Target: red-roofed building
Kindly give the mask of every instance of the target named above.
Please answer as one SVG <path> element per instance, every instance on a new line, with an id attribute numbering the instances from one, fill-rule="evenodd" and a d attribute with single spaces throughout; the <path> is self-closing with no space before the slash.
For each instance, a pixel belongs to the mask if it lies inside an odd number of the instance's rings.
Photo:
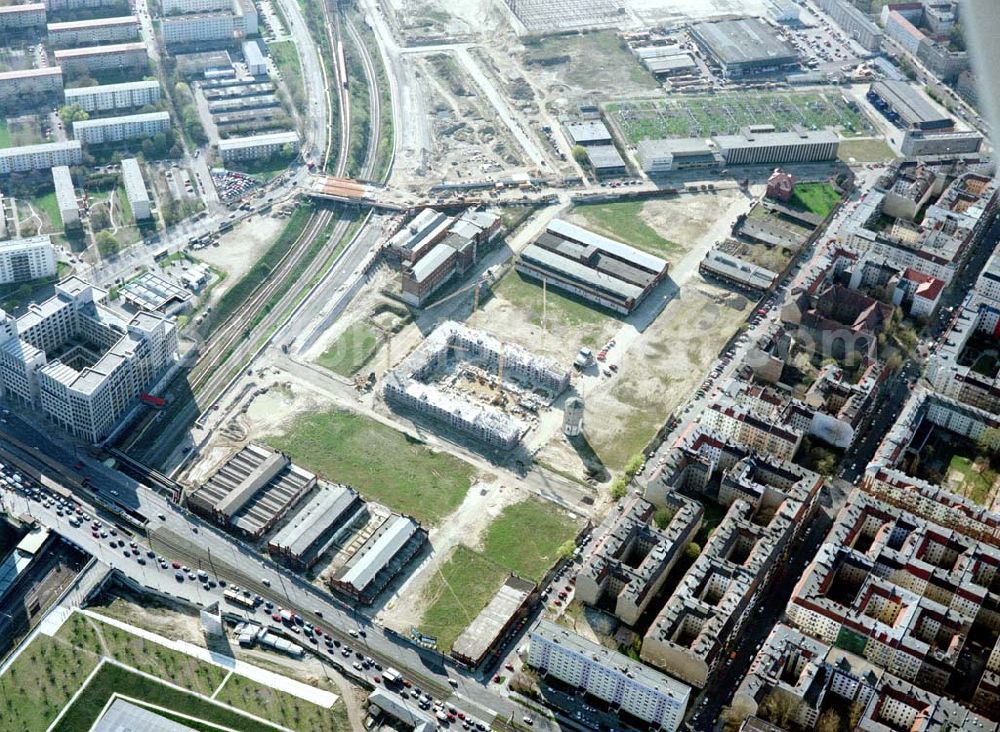
<path id="1" fill-rule="evenodd" d="M 769 198 L 786 202 L 790 200 L 793 194 L 796 181 L 794 176 L 776 167 L 767 182 L 766 196 Z"/>
<path id="2" fill-rule="evenodd" d="M 945 281 L 911 268 L 906 268 L 903 272 L 897 285 L 897 290 L 902 292 L 902 299 L 904 308 L 908 306 L 908 313 L 914 317 L 930 318 L 937 307 L 945 285 Z"/>

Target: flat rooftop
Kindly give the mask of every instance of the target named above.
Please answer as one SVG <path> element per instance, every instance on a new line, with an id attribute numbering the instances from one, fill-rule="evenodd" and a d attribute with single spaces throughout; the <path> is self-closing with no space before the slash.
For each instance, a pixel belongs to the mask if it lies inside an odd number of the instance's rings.
<path id="1" fill-rule="evenodd" d="M 946 115 L 942 113 L 917 89 L 907 81 L 880 80 L 871 84 L 872 91 L 888 104 L 906 121 L 911 124 L 944 123 L 952 124 L 952 120 Z"/>
<path id="2" fill-rule="evenodd" d="M 696 23 L 691 30 L 701 41 L 718 61 L 725 66 L 783 64 L 794 62 L 798 58 L 795 49 L 782 39 L 774 29 L 757 18 L 739 18 L 741 19 L 704 22 Z"/>
<path id="3" fill-rule="evenodd" d="M 113 44 L 70 49 L 55 50 L 54 55 L 57 62 L 62 59 L 91 56 L 94 55 L 108 55 L 117 53 L 141 51 L 146 53 L 146 45 L 141 42 L 131 42 L 129 43 Z"/>
<path id="4" fill-rule="evenodd" d="M 452 654 L 477 662 L 488 653 L 500 635 L 527 600 L 535 586 L 532 582 L 510 575 L 486 606 L 460 636 L 455 641 L 452 647 Z"/>

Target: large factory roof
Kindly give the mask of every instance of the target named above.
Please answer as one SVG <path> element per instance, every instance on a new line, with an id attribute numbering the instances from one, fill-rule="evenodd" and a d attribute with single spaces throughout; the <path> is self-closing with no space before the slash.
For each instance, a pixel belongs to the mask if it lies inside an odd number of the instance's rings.
<path id="1" fill-rule="evenodd" d="M 873 83 L 871 87 L 872 91 L 891 107 L 909 125 L 917 125 L 922 127 L 931 126 L 939 127 L 952 125 L 953 121 L 939 110 L 915 88 L 907 81 L 880 80 Z"/>
<path id="2" fill-rule="evenodd" d="M 418 530 L 420 526 L 411 518 L 399 515 L 393 515 L 383 525 L 351 558 L 338 574 L 336 581 L 352 586 L 361 593 L 386 567 Z"/>
<path id="3" fill-rule="evenodd" d="M 723 66 L 768 63 L 777 64 L 795 62 L 797 56 L 796 51 L 777 34 L 775 30 L 757 18 L 742 18 L 738 19 L 696 23 L 691 30 Z"/>
<path id="4" fill-rule="evenodd" d="M 527 600 L 535 586 L 532 582 L 510 575 L 499 590 L 465 630 L 455 641 L 452 647 L 452 653 L 461 658 L 477 663 L 484 657 L 500 635 Z"/>
<path id="5" fill-rule="evenodd" d="M 304 557 L 328 529 L 335 524 L 355 505 L 359 498 L 358 494 L 350 487 L 323 483 L 320 489 L 311 498 L 270 541 L 270 545 L 287 552 L 296 557 Z"/>
<path id="6" fill-rule="evenodd" d="M 624 299 L 638 299 L 643 294 L 643 288 L 636 286 L 574 260 L 567 258 L 536 244 L 531 244 L 522 251 L 521 256 L 522 260 L 539 264 L 557 273 L 565 275 L 574 280 L 586 283 Z"/>
<path id="7" fill-rule="evenodd" d="M 550 234 L 586 245 L 592 246 L 613 257 L 620 259 L 656 274 L 666 271 L 668 263 L 661 258 L 648 254 L 626 244 L 605 237 L 560 219 L 556 219 L 549 224 L 547 230 Z"/>

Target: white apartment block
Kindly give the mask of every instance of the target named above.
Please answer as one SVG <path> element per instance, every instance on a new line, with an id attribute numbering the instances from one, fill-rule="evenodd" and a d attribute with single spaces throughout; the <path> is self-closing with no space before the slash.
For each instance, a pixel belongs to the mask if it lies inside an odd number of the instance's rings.
<path id="1" fill-rule="evenodd" d="M 299 138 L 297 132 L 289 131 L 242 137 L 234 137 L 218 141 L 218 150 L 223 161 L 263 159 L 279 153 L 286 144 L 292 145 L 296 151 L 299 147 Z"/>
<path id="2" fill-rule="evenodd" d="M 144 68 L 148 65 L 149 59 L 145 43 L 133 42 L 112 45 L 56 50 L 54 54 L 56 64 L 62 67 L 65 74 L 75 75 L 93 72 Z"/>
<path id="3" fill-rule="evenodd" d="M 231 9 L 233 0 L 161 0 L 162 16 L 169 16 L 185 14 L 200 14 L 226 10 Z"/>
<path id="4" fill-rule="evenodd" d="M 93 8 L 98 8 L 119 5 L 118 0 L 45 0 L 45 6 L 49 12 L 56 12 L 66 10 L 75 10 Z"/>
<path id="5" fill-rule="evenodd" d="M 104 43 L 117 43 L 135 40 L 140 37 L 139 21 L 136 15 L 53 23 L 49 23 L 47 27 L 48 44 L 54 47 L 61 47 L 85 45 L 94 45 Z"/>
<path id="6" fill-rule="evenodd" d="M 78 165 L 82 163 L 82 150 L 81 143 L 75 140 L 0 149 L 0 175 L 46 169 L 59 165 Z"/>
<path id="7" fill-rule="evenodd" d="M 127 198 L 134 216 L 137 221 L 151 218 L 151 203 L 139 163 L 135 158 L 127 158 L 122 160 L 121 165 L 122 176 Z"/>
<path id="8" fill-rule="evenodd" d="M 46 22 L 46 8 L 44 3 L 31 3 L 29 4 L 20 4 L 0 5 L 0 31 L 9 31 L 14 32 L 37 27 L 44 27 Z"/>
<path id="9" fill-rule="evenodd" d="M 147 113 L 73 122 L 73 134 L 76 139 L 87 144 L 99 144 L 124 140 L 150 137 L 170 129 L 170 119 L 168 111 Z"/>
<path id="10" fill-rule="evenodd" d="M 29 281 L 45 277 L 50 277 L 56 275 L 56 259 L 53 246 L 48 235 L 40 235 L 29 238 L 8 240 L 0 243 L 0 284 L 6 284 Z"/>
<path id="11" fill-rule="evenodd" d="M 96 443 L 109 436 L 121 418 L 143 392 L 151 388 L 173 362 L 178 348 L 174 321 L 159 314 L 143 312 L 126 322 L 100 304 L 106 293 L 75 277 L 71 277 L 56 285 L 56 294 L 44 302 L 31 304 L 27 313 L 16 319 L 4 314 L 0 320 L 0 379 L 7 394 L 30 408 L 41 409 L 44 415 L 75 436 Z M 59 358 L 50 361 L 47 354 L 59 350 Z"/>
<path id="12" fill-rule="evenodd" d="M 680 728 L 690 694 L 689 687 L 619 653 L 583 638 L 562 626 L 546 620 L 539 620 L 529 633 L 528 665 L 548 676 L 587 692 L 649 724 L 648 729 L 674 732 Z"/>
<path id="13" fill-rule="evenodd" d="M 66 104 L 77 104 L 87 112 L 99 112 L 126 109 L 138 108 L 159 102 L 161 98 L 161 88 L 159 82 L 155 80 L 140 81 L 66 89 L 64 93 Z"/>
<path id="14" fill-rule="evenodd" d="M 5 72 L 0 72 L 0 104 L 11 101 L 24 101 L 25 97 L 35 97 L 47 95 L 55 96 L 63 89 L 62 69 L 57 66 L 44 68 Z"/>
<path id="15" fill-rule="evenodd" d="M 161 22 L 161 31 L 163 42 L 168 45 L 176 45 L 223 40 L 233 40 L 244 31 L 241 20 L 233 12 L 220 12 L 189 15 L 181 15 L 164 17 Z"/>
<path id="16" fill-rule="evenodd" d="M 53 179 L 57 204 L 63 225 L 68 227 L 79 223 L 79 208 L 72 178 L 68 166 L 61 165 L 52 167 Z"/>

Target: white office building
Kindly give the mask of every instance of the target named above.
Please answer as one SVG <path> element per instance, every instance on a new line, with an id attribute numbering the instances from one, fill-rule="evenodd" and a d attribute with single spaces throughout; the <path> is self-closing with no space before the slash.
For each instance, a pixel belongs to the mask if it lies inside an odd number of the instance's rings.
<path id="1" fill-rule="evenodd" d="M 0 149 L 0 175 L 46 169 L 59 165 L 78 165 L 82 163 L 82 152 L 81 143 L 77 140 L 64 141 Z"/>
<path id="2" fill-rule="evenodd" d="M 56 274 L 56 257 L 49 235 L 40 235 L 28 238 L 7 240 L 0 243 L 0 284 L 8 284 L 29 281 L 45 277 L 50 277 Z"/>
<path id="3" fill-rule="evenodd" d="M 65 89 L 65 104 L 76 104 L 89 113 L 138 108 L 159 102 L 161 98 L 161 88 L 158 80 L 145 80 L 140 81 Z"/>
<path id="4" fill-rule="evenodd" d="M 297 151 L 299 147 L 299 138 L 297 132 L 289 131 L 242 137 L 233 137 L 218 141 L 218 150 L 223 161 L 230 161 L 268 158 L 281 151 L 286 144 L 290 145 Z"/>
<path id="5" fill-rule="evenodd" d="M 137 221 L 151 218 L 151 203 L 139 163 L 135 158 L 127 158 L 122 160 L 121 165 L 122 176 L 127 198 L 134 216 Z"/>
<path id="6" fill-rule="evenodd" d="M 79 208 L 69 167 L 65 165 L 60 165 L 52 167 L 52 173 L 57 204 L 63 225 L 67 227 L 79 224 Z"/>
<path id="7" fill-rule="evenodd" d="M 643 664 L 582 637 L 562 626 L 547 620 L 539 620 L 529 633 L 528 665 L 547 676 L 586 692 L 647 723 L 650 730 L 664 730 L 674 732 L 680 728 L 690 694 L 690 687 L 658 672 Z"/>
<path id="8" fill-rule="evenodd" d="M 16 319 L 0 311 L 0 380 L 6 395 L 33 409 L 40 409 L 46 417 L 75 436 L 96 443 L 110 435 L 119 421 L 143 393 L 152 388 L 174 362 L 177 348 L 177 336 L 174 321 L 157 313 L 141 312 L 126 322 L 100 304 L 107 293 L 76 277 L 71 277 L 56 285 L 54 296 L 41 303 L 32 303 L 25 314 Z M 48 359 L 57 351 L 58 358 Z"/>
<path id="9" fill-rule="evenodd" d="M 254 41 L 247 41 L 242 44 L 244 59 L 249 73 L 254 76 L 267 76 L 267 63 L 258 43 Z"/>
<path id="10" fill-rule="evenodd" d="M 808 130 L 798 127 L 791 132 L 758 131 L 752 128 L 746 128 L 740 135 L 720 135 L 712 138 L 727 165 L 740 165 L 781 164 L 835 160 L 839 147 L 839 137 L 835 132 L 826 129 L 816 130 Z"/>
<path id="11" fill-rule="evenodd" d="M 149 60 L 146 46 L 142 41 L 109 45 L 57 50 L 54 53 L 55 62 L 63 69 L 64 74 L 73 75 L 105 71 L 122 71 L 130 69 L 140 69 L 148 66 Z"/>
<path id="12" fill-rule="evenodd" d="M 87 144 L 100 144 L 131 139 L 152 137 L 161 132 L 166 132 L 170 127 L 169 113 L 165 111 L 147 113 L 73 122 L 73 134 L 76 139 Z"/>
<path id="13" fill-rule="evenodd" d="M 17 32 L 36 27 L 44 27 L 46 22 L 46 12 L 44 3 L 28 3 L 24 4 L 14 4 L 0 5 L 0 31 Z"/>
<path id="14" fill-rule="evenodd" d="M 64 86 L 61 67 L 55 66 L 36 69 L 27 69 L 16 71 L 0 72 L 0 104 L 7 102 L 24 102 L 26 97 L 57 96 Z"/>
<path id="15" fill-rule="evenodd" d="M 94 45 L 104 43 L 119 43 L 140 38 L 139 19 L 134 15 L 107 18 L 99 18 L 47 24 L 47 33 L 48 43 L 54 47 L 61 47 L 85 45 Z"/>

